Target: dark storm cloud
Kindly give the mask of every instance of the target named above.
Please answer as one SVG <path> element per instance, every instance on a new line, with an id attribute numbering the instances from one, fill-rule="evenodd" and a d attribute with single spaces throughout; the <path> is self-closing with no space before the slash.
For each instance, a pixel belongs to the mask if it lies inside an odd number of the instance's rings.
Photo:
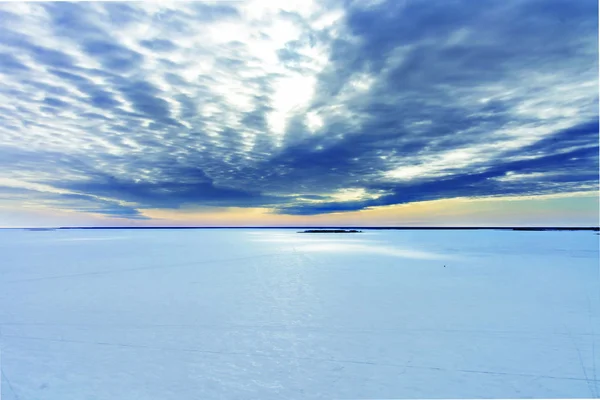
<path id="1" fill-rule="evenodd" d="M 376 206 L 381 206 L 439 199 L 439 193 L 445 193 L 447 198 L 460 197 L 474 197 L 524 195 L 524 185 L 529 195 L 565 192 L 565 188 L 575 192 L 581 183 L 594 184 L 589 190 L 598 190 L 598 146 L 591 147 L 537 159 L 512 162 L 500 165 L 480 173 L 463 174 L 456 176 L 407 184 L 385 185 L 373 185 L 378 189 L 393 192 L 373 200 L 338 202 L 281 207 L 280 213 L 299 215 L 311 215 L 335 212 L 354 211 Z M 544 176 L 536 176 L 528 182 L 505 182 L 497 180 L 514 171 L 524 174 L 553 171 L 552 175 Z M 587 161 L 583 164 L 588 168 L 581 170 L 581 158 Z"/>
<path id="2" fill-rule="evenodd" d="M 4 186 L 0 185 L 0 196 L 5 199 L 22 202 L 35 200 L 40 204 L 47 207 L 65 208 L 70 210 L 100 214 L 115 218 L 140 219 L 147 219 L 136 208 L 120 204 L 114 201 L 97 198 L 93 196 L 78 194 L 48 192 L 38 188 L 27 188 Z"/>
<path id="3" fill-rule="evenodd" d="M 178 182 L 167 183 L 163 182 L 152 183 L 148 182 L 138 182 L 121 179 L 100 173 L 88 173 L 93 178 L 80 182 L 71 182 L 65 185 L 57 184 L 58 187 L 70 190 L 79 193 L 93 193 L 99 196 L 110 198 L 117 198 L 130 202 L 134 202 L 145 208 L 178 208 L 186 204 L 197 204 L 217 206 L 261 206 L 282 203 L 284 199 L 274 196 L 266 196 L 250 190 L 246 191 L 216 186 L 212 180 L 201 170 L 187 170 L 174 168 L 173 174 L 181 174 L 186 177 Z"/>
<path id="4" fill-rule="evenodd" d="M 278 212 L 300 215 L 307 215 L 363 209 L 370 207 L 440 199 L 440 193 L 446 193 L 447 197 L 478 197 L 503 195 L 536 194 L 544 194 L 560 192 L 567 188 L 575 192 L 580 184 L 591 185 L 591 190 L 598 190 L 599 152 L 598 142 L 599 122 L 596 120 L 560 131 L 532 145 L 523 147 L 517 151 L 507 152 L 496 159 L 487 161 L 483 172 L 465 172 L 448 177 L 424 179 L 401 184 L 365 184 L 368 188 L 381 190 L 392 193 L 373 200 L 346 202 L 333 202 L 285 207 Z M 534 178 L 512 182 L 501 179 L 512 173 L 516 173 L 521 175 L 536 174 Z M 505 161 L 516 157 L 533 157 L 512 161 Z"/>
<path id="5" fill-rule="evenodd" d="M 378 206 L 447 198 L 549 194 L 598 189 L 598 83 L 597 1 L 502 1 L 390 0 L 376 4 L 331 2 L 311 13 L 287 10 L 252 18 L 242 5 L 191 3 L 168 9 L 137 3 L 34 3 L 17 6 L 6 4 L 0 8 L 0 62 L 2 110 L 0 117 L 0 166 L 13 186 L 39 184 L 36 199 L 68 209 L 141 219 L 143 209 L 200 206 L 268 207 L 279 213 L 306 215 L 357 210 Z M 329 25 L 315 21 L 331 12 L 339 12 L 342 18 Z M 337 194 L 351 189 L 364 194 L 341 201 Z M 276 30 L 273 21 L 281 21 L 296 31 Z"/>
<path id="6" fill-rule="evenodd" d="M 91 196 L 76 194 L 59 194 L 52 196 L 45 195 L 45 203 L 50 206 L 63 207 L 76 211 L 82 212 L 103 214 L 109 217 L 116 218 L 134 219 L 143 220 L 148 218 L 142 215 L 139 210 L 134 207 L 123 205 L 112 201 L 101 199 Z"/>

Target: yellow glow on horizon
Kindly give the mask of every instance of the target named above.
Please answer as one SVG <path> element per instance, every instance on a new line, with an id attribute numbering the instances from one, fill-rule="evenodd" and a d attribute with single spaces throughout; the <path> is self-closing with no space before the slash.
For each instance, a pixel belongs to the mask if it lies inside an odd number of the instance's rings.
<path id="1" fill-rule="evenodd" d="M 314 215 L 292 215 L 276 214 L 269 208 L 245 208 L 237 207 L 196 210 L 144 210 L 142 214 L 153 219 L 151 223 L 155 225 L 179 224 L 201 226 L 335 226 L 460 226 L 511 225 L 529 224 L 546 225 L 559 224 L 558 219 L 584 221 L 589 225 L 597 225 L 598 207 L 582 209 L 577 205 L 569 202 L 585 200 L 593 204 L 598 204 L 598 192 L 581 192 L 579 193 L 524 197 L 470 198 L 461 198 L 437 200 L 385 206 L 356 211 Z"/>
<path id="2" fill-rule="evenodd" d="M 53 208 L 49 206 L 38 206 L 24 207 L 22 203 L 10 201 L 0 202 L 0 228 L 21 227 L 98 226 L 207 226 L 238 226 L 275 227 L 298 226 L 380 226 L 385 227 L 406 226 L 598 226 L 600 215 L 600 202 L 597 191 L 566 194 L 520 197 L 462 198 L 429 201 L 377 207 L 358 211 L 313 215 L 290 215 L 276 214 L 271 208 L 207 207 L 192 209 L 148 209 L 139 211 L 148 219 L 133 219 L 112 217 L 100 214 Z"/>

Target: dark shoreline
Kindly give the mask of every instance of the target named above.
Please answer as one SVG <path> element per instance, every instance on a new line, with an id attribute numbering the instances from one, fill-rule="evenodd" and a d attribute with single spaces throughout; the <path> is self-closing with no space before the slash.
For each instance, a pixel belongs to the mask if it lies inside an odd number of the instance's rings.
<path id="1" fill-rule="evenodd" d="M 294 229 L 317 230 L 497 230 L 520 231 L 600 231 L 600 227 L 367 227 L 363 226 L 359 227 L 311 227 L 301 226 L 279 227 L 262 227 L 258 226 L 240 227 L 148 227 L 84 227 L 53 227 L 41 228 L 37 227 L 25 228 L 0 228 L 4 230 L 18 230 L 41 231 L 70 230 L 173 230 L 206 229 Z"/>

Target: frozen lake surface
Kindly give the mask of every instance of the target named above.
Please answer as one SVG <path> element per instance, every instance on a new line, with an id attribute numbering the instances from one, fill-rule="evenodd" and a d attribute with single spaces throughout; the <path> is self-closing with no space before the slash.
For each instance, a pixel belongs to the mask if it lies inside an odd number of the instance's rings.
<path id="1" fill-rule="evenodd" d="M 2 399 L 101 400 L 128 399 L 312 399 L 594 397 L 600 396 L 600 296 L 598 236 L 591 232 L 439 231 L 367 231 L 359 234 L 299 234 L 294 230 L 78 230 L 38 232 L 0 229 L 0 306 Z"/>

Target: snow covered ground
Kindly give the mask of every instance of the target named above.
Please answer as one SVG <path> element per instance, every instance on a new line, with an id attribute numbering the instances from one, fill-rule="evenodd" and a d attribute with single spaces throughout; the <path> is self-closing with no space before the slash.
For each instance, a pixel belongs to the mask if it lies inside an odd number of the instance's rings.
<path id="1" fill-rule="evenodd" d="M 368 231 L 358 234 L 299 234 L 294 230 L 84 230 L 36 232 L 0 229 L 0 306 L 2 399 L 112 400 L 117 399 L 310 399 L 594 397 L 600 396 L 600 296 L 598 236 L 591 232 L 431 231 Z"/>

